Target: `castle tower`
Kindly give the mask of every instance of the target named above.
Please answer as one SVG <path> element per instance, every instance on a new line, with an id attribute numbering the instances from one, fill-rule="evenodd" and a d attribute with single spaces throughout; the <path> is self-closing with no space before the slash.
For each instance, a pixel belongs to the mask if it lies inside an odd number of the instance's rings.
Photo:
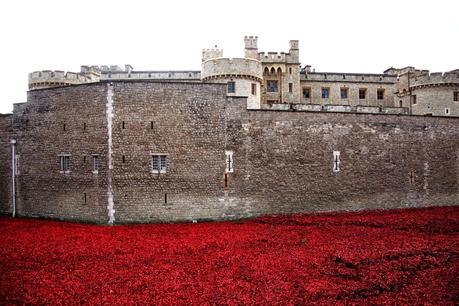
<path id="1" fill-rule="evenodd" d="M 223 83 L 227 84 L 227 96 L 236 96 L 247 97 L 247 108 L 252 109 L 260 109 L 262 74 L 262 65 L 257 56 L 257 37 L 250 36 L 245 38 L 245 58 L 223 58 L 223 51 L 218 49 L 204 49 L 202 55 L 202 61 L 201 80 L 207 82 Z"/>
<path id="2" fill-rule="evenodd" d="M 245 50 L 245 58 L 257 59 L 258 60 L 259 59 L 258 55 L 257 36 L 245 36 L 244 39 L 245 47 L 244 52 Z"/>

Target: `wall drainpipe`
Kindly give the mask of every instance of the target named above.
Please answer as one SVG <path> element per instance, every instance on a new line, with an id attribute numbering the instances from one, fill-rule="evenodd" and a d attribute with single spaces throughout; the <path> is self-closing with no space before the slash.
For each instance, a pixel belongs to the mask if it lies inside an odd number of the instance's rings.
<path id="1" fill-rule="evenodd" d="M 16 144 L 16 140 L 15 139 L 11 139 L 12 151 L 12 217 L 14 218 L 16 214 L 16 179 L 15 181 L 16 175 L 16 159 L 15 161 L 16 155 L 15 148 Z"/>

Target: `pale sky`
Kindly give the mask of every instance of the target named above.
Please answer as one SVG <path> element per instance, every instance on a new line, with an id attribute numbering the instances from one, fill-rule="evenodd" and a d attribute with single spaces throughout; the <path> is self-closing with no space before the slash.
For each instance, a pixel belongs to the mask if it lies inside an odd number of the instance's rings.
<path id="1" fill-rule="evenodd" d="M 1 0 L 0 5 L 0 58 L 2 70 L 0 77 L 0 113 L 12 112 L 12 103 L 26 102 L 27 81 L 28 73 L 37 70 L 54 70 L 79 71 L 81 65 L 118 65 L 131 64 L 135 70 L 200 70 L 202 48 L 217 46 L 224 49 L 224 57 L 243 57 L 243 35 L 258 35 L 259 51 L 288 51 L 288 41 L 297 38 L 300 42 L 300 58 L 302 66 L 309 64 L 318 71 L 382 73 L 386 68 L 412 66 L 433 71 L 448 71 L 459 68 L 459 0 L 415 1 L 392 0 L 376 1 L 339 1 L 325 0 L 315 1 L 265 0 L 199 1 L 183 0 L 140 1 L 90 0 L 66 1 L 41 0 L 37 1 L 13 0 Z"/>

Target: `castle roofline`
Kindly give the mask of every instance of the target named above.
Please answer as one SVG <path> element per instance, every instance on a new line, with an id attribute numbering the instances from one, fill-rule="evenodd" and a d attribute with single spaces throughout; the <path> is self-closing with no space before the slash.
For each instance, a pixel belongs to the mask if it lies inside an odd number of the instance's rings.
<path id="1" fill-rule="evenodd" d="M 316 75 L 325 74 L 334 75 L 332 74 L 340 75 L 359 76 L 378 76 L 391 77 L 395 77 L 395 76 L 391 74 L 387 74 L 383 73 L 384 74 L 368 73 L 356 73 L 338 72 L 309 72 L 301 71 L 300 74 Z"/>
<path id="2" fill-rule="evenodd" d="M 143 73 L 199 73 L 202 71 L 200 70 L 133 70 L 131 71 L 101 71 L 101 73 L 106 74 L 124 74 Z"/>

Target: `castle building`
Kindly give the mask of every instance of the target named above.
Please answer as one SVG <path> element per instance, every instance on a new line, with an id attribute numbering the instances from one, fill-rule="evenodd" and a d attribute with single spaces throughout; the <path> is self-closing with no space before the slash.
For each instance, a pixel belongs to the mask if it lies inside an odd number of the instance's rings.
<path id="1" fill-rule="evenodd" d="M 301 68 L 299 58 L 299 41 L 290 40 L 288 52 L 258 52 L 258 37 L 247 35 L 244 39 L 244 58 L 225 58 L 221 49 L 204 49 L 202 53 L 202 71 L 135 71 L 132 66 L 126 64 L 124 70 L 117 66 L 81 66 L 80 73 L 57 71 L 39 71 L 29 74 L 29 90 L 111 80 L 151 80 L 181 82 L 210 82 L 228 84 L 227 96 L 247 96 L 247 108 L 252 109 L 288 109 L 293 107 L 307 111 L 359 112 L 372 113 L 387 113 L 440 116 L 459 116 L 459 69 L 444 73 L 431 73 L 427 70 L 419 70 L 409 66 L 401 69 L 389 68 L 382 74 L 327 72 L 315 72 L 309 64 Z"/>
<path id="2" fill-rule="evenodd" d="M 245 54 L 243 58 L 224 58 L 222 50 L 216 48 L 203 50 L 202 71 L 136 71 L 130 66 L 82 66 L 80 72 L 44 71 L 30 73 L 27 102 L 14 104 L 13 114 L 0 114 L 0 213 L 100 223 L 159 222 L 235 219 L 270 214 L 454 205 L 459 204 L 459 147 L 458 70 L 439 74 L 408 67 L 401 69 L 390 68 L 382 74 L 326 73 L 299 66 L 299 42 L 292 39 L 288 53 L 258 52 L 257 37 L 245 37 Z"/>

